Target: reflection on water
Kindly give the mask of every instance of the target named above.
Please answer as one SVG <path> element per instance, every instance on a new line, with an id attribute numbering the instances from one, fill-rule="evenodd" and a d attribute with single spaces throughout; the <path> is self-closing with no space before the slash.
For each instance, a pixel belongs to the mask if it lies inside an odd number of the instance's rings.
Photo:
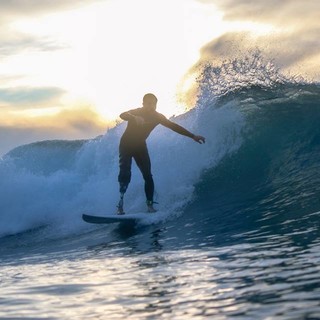
<path id="1" fill-rule="evenodd" d="M 114 319 L 121 318 L 138 319 L 161 318 L 172 319 L 203 318 L 226 319 L 234 318 L 241 319 L 315 319 L 320 317 L 320 243 L 317 230 L 309 228 L 304 233 L 290 234 L 272 233 L 263 228 L 230 235 L 226 246 L 200 246 L 190 249 L 187 241 L 185 247 L 178 250 L 169 249 L 168 243 L 178 241 L 175 237 L 169 237 L 173 230 L 155 229 L 144 232 L 131 230 L 128 234 L 119 232 L 118 238 L 108 242 L 101 236 L 100 243 L 93 244 L 74 251 L 38 255 L 15 264 L 3 264 L 1 268 L 1 282 L 0 317 L 18 317 L 62 319 Z M 204 243 L 208 244 L 213 242 L 212 235 L 202 239 Z M 309 240 L 301 244 L 303 238 Z M 101 235 L 106 229 L 100 229 Z"/>

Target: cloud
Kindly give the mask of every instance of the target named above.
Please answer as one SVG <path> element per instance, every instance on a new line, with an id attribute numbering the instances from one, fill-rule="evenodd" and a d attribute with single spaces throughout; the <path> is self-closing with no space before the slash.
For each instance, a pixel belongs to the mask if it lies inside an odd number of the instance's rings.
<path id="1" fill-rule="evenodd" d="M 105 121 L 102 121 L 98 114 L 89 107 L 78 107 L 80 108 L 61 111 L 60 113 L 54 115 L 29 118 L 16 116 L 6 120 L 11 125 L 5 124 L 2 120 L 0 124 L 0 157 L 14 148 L 21 145 L 38 141 L 46 140 L 63 139 L 73 140 L 74 139 L 84 139 L 93 138 L 106 132 L 108 125 Z M 9 113 L 6 118 L 10 118 Z"/>
<path id="2" fill-rule="evenodd" d="M 66 45 L 59 43 L 54 39 L 49 37 L 36 37 L 11 30 L 4 33 L 3 31 L 0 35 L 1 46 L 0 47 L 0 59 L 20 53 L 31 51 L 52 51 L 56 50 L 65 49 Z"/>
<path id="3" fill-rule="evenodd" d="M 23 53 L 27 51 L 51 51 L 63 49 L 67 47 L 65 44 L 58 43 L 53 37 L 43 37 L 35 36 L 25 33 L 16 31 L 12 25 L 12 23 L 22 18 L 34 19 L 40 16 L 85 6 L 102 0 L 89 1 L 90 3 L 86 0 L 70 0 L 66 1 L 62 0 L 57 0 L 53 1 L 49 0 L 12 0 L 2 1 L 0 0 L 0 40 L 1 44 L 0 49 L 0 59 L 6 58 L 19 53 Z"/>
<path id="4" fill-rule="evenodd" d="M 268 34 L 255 34 L 251 31 L 246 31 L 236 30 L 224 34 L 218 38 L 213 40 L 202 48 L 200 61 L 209 60 L 218 61 L 222 59 L 233 58 L 246 52 L 253 49 L 259 49 L 268 58 L 272 60 L 285 71 L 292 73 L 299 73 L 308 78 L 320 81 L 320 27 L 319 22 L 320 2 L 317 0 L 310 0 L 306 2 L 295 0 L 280 1 L 276 0 L 264 1 L 266 0 L 197 0 L 203 3 L 214 4 L 224 13 L 224 22 L 252 22 L 273 25 L 273 31 Z"/>
<path id="5" fill-rule="evenodd" d="M 55 87 L 16 87 L 14 88 L 4 88 L 0 89 L 0 106 L 5 107 L 11 109 L 17 109 L 15 108 L 24 109 L 42 107 L 46 106 L 54 101 L 58 102 L 58 101 L 65 92 L 63 89 Z"/>
<path id="6" fill-rule="evenodd" d="M 224 16 L 226 20 L 248 20 L 265 23 L 271 22 L 283 25 L 292 24 L 303 24 L 310 23 L 311 19 L 315 24 L 319 19 L 319 14 L 320 4 L 318 0 L 309 0 L 305 2 L 297 0 L 288 0 L 284 1 L 272 0 L 264 1 L 266 0 L 197 0 L 200 2 L 209 4 L 213 3 L 224 12 Z M 309 21 L 305 21 L 307 16 Z"/>
<path id="7" fill-rule="evenodd" d="M 12 62 L 12 70 L 5 67 L 0 77 L 0 156 L 11 149 L 19 145 L 45 139 L 78 139 L 94 137 L 106 131 L 106 123 L 101 121 L 98 115 L 89 108 L 76 108 L 51 115 L 63 107 L 61 100 L 67 92 L 63 89 L 58 87 L 32 87 L 28 86 L 28 76 L 19 70 L 14 64 L 14 59 L 10 61 L 11 57 L 22 56 L 27 53 L 45 53 L 60 50 L 68 49 L 65 43 L 52 35 L 44 36 L 35 35 L 26 30 L 19 29 L 15 23 L 22 19 L 32 20 L 42 16 L 87 6 L 102 0 L 54 0 L 10 0 L 4 1 L 0 0 L 0 65 L 6 66 L 7 61 Z"/>
<path id="8" fill-rule="evenodd" d="M 10 85 L 11 83 L 21 79 L 25 78 L 25 76 L 20 74 L 10 75 L 0 74 L 0 83 L 6 85 Z"/>
<path id="9" fill-rule="evenodd" d="M 30 17 L 30 15 L 49 14 L 47 13 L 63 10 L 75 8 L 89 4 L 87 0 L 67 0 L 69 1 L 61 0 L 54 0 L 56 1 L 48 0 L 12 0 L 2 0 L 0 3 L 0 15 L 3 20 L 7 20 L 12 18 L 14 16 L 25 16 Z"/>

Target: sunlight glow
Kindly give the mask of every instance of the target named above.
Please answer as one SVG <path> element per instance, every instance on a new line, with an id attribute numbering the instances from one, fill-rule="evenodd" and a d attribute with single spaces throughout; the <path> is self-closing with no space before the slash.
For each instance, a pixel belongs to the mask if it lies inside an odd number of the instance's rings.
<path id="1" fill-rule="evenodd" d="M 52 108 L 74 105 L 79 102 L 86 103 L 96 109 L 102 118 L 109 120 L 116 119 L 123 110 L 140 106 L 143 95 L 147 92 L 154 92 L 158 97 L 158 110 L 168 116 L 184 111 L 176 102 L 177 95 L 186 90 L 192 85 L 193 78 L 187 75 L 189 69 L 196 63 L 200 56 L 200 50 L 203 45 L 227 31 L 236 30 L 254 30 L 258 34 L 272 31 L 271 26 L 239 22 L 227 23 L 223 21 L 223 15 L 213 5 L 203 4 L 194 0 L 165 0 L 161 1 L 149 0 L 115 0 L 91 4 L 84 7 L 54 14 L 42 16 L 37 19 L 25 19 L 11 24 L 20 32 L 34 35 L 41 39 L 50 48 L 39 48 L 39 51 L 26 51 L 11 58 L 0 69 L 3 74 L 12 75 L 22 74 L 28 77 L 15 79 L 15 85 L 23 85 L 27 79 L 29 86 L 53 86 L 63 88 L 68 94 Z M 44 109 L 42 113 L 53 113 L 48 109 Z"/>
<path id="2" fill-rule="evenodd" d="M 82 98 L 96 108 L 101 116 L 110 119 L 116 118 L 123 109 L 140 106 L 142 97 L 147 92 L 154 92 L 159 98 L 158 110 L 169 116 L 176 113 L 175 96 L 178 83 L 191 66 L 199 57 L 199 50 L 202 45 L 224 30 L 215 27 L 221 23 L 221 14 L 212 6 L 204 5 L 192 0 L 159 1 L 141 0 L 133 1 L 123 0 L 96 3 L 80 9 L 44 16 L 36 20 L 24 19 L 12 25 L 22 32 L 30 33 L 47 40 L 54 39 L 60 50 L 44 52 L 27 52 L 11 59 L 6 65 L 5 74 L 28 74 L 28 84 L 33 85 L 48 85 L 62 87 L 69 93 L 69 100 Z"/>
<path id="3" fill-rule="evenodd" d="M 268 34 L 272 32 L 276 32 L 276 28 L 272 25 L 270 24 L 266 24 L 258 23 L 247 21 L 237 21 L 233 22 L 229 22 L 225 25 L 226 31 L 229 31 L 234 32 L 235 30 L 240 31 L 249 31 L 254 36 L 259 36 Z"/>
<path id="4" fill-rule="evenodd" d="M 36 109 L 38 108 L 25 110 L 14 111 L 10 111 L 10 114 L 13 115 L 21 117 L 30 117 L 28 118 L 47 116 L 52 116 L 57 114 L 60 112 L 60 108 L 54 107 L 56 108 L 46 108 Z"/>

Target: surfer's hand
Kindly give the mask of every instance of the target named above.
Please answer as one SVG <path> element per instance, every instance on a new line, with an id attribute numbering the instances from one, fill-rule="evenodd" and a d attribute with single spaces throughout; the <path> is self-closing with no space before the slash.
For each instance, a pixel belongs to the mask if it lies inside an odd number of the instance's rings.
<path id="1" fill-rule="evenodd" d="M 193 138 L 193 140 L 199 143 L 200 144 L 206 143 L 205 142 L 205 138 L 203 136 L 199 136 L 195 135 Z"/>
<path id="2" fill-rule="evenodd" d="M 144 124 L 145 122 L 144 118 L 139 116 L 134 116 L 134 119 L 137 125 L 140 126 Z"/>

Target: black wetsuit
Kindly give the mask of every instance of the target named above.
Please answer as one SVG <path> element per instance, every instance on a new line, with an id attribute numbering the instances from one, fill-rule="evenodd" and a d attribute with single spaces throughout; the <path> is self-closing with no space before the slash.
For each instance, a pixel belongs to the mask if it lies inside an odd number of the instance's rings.
<path id="1" fill-rule="evenodd" d="M 159 124 L 161 124 L 171 129 L 180 134 L 193 138 L 194 135 L 176 123 L 170 121 L 163 115 L 153 110 L 151 110 L 141 107 L 143 108 L 134 109 L 124 113 L 123 119 L 128 121 L 127 127 L 121 139 L 119 149 L 119 162 L 120 170 L 118 178 L 120 185 L 120 193 L 124 193 L 126 190 L 131 179 L 131 169 L 132 159 L 133 157 L 142 174 L 145 181 L 145 190 L 147 201 L 153 202 L 154 187 L 154 183 L 151 171 L 151 164 L 146 143 L 146 140 L 154 128 Z M 138 116 L 144 118 L 144 122 L 141 126 L 137 124 L 133 116 Z"/>

